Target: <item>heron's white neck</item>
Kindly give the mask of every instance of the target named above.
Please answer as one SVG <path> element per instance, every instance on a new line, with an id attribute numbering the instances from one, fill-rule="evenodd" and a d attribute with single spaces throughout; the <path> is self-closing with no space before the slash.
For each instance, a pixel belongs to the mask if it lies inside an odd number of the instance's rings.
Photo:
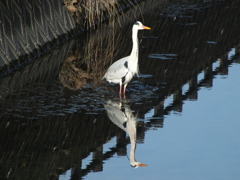
<path id="1" fill-rule="evenodd" d="M 135 58 L 138 62 L 138 29 L 135 27 L 133 27 L 132 30 L 132 37 L 133 45 L 132 50 L 130 55 L 131 57 L 135 57 Z"/>
<path id="2" fill-rule="evenodd" d="M 134 164 L 136 162 L 135 158 L 136 142 L 136 122 L 134 122 L 136 121 L 132 122 L 132 125 L 128 131 L 129 136 L 131 145 L 130 152 L 130 164 Z"/>

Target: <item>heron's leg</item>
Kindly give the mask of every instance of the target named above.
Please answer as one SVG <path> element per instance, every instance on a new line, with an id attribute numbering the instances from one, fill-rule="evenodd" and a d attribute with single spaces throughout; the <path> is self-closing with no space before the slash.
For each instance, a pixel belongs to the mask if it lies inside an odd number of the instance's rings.
<path id="1" fill-rule="evenodd" d="M 122 94 L 122 85 L 120 85 L 119 90 L 119 94 Z"/>
<path id="2" fill-rule="evenodd" d="M 120 82 L 119 94 L 122 94 L 122 82 Z"/>
<path id="3" fill-rule="evenodd" d="M 124 88 L 123 93 L 124 95 L 126 90 L 127 85 L 128 84 L 124 84 Z"/>

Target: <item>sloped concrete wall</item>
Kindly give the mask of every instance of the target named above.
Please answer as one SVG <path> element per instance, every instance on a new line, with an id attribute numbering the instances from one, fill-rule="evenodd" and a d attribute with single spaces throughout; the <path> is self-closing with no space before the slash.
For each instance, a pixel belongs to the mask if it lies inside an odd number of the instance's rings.
<path id="1" fill-rule="evenodd" d="M 73 35 L 73 30 L 76 26 L 74 21 L 64 5 L 62 0 L 1 0 L 0 3 L 0 73 L 6 73 L 6 70 L 10 71 L 32 59 L 42 54 Z"/>

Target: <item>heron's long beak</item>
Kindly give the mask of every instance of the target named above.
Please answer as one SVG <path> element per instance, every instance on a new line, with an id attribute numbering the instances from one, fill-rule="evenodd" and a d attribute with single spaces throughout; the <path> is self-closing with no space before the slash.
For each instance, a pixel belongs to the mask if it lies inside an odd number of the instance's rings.
<path id="1" fill-rule="evenodd" d="M 146 26 L 142 26 L 143 30 L 144 29 L 150 30 L 151 28 Z"/>
<path id="2" fill-rule="evenodd" d="M 146 164 L 139 164 L 138 166 L 142 167 L 147 166 Z"/>

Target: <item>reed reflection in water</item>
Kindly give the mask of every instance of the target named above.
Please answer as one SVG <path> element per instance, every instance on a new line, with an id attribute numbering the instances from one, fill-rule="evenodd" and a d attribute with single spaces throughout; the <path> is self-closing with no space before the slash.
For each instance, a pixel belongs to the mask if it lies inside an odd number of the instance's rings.
<path id="1" fill-rule="evenodd" d="M 118 23 L 113 21 L 107 26 L 102 26 L 99 30 L 87 35 L 86 39 L 79 38 L 76 40 L 72 49 L 68 54 L 66 59 L 59 74 L 59 78 L 64 86 L 74 90 L 79 89 L 85 84 L 88 83 L 98 84 L 103 74 L 106 69 L 116 58 L 116 54 L 119 54 L 124 44 L 124 36 L 121 36 L 121 33 L 119 33 L 120 28 Z"/>

